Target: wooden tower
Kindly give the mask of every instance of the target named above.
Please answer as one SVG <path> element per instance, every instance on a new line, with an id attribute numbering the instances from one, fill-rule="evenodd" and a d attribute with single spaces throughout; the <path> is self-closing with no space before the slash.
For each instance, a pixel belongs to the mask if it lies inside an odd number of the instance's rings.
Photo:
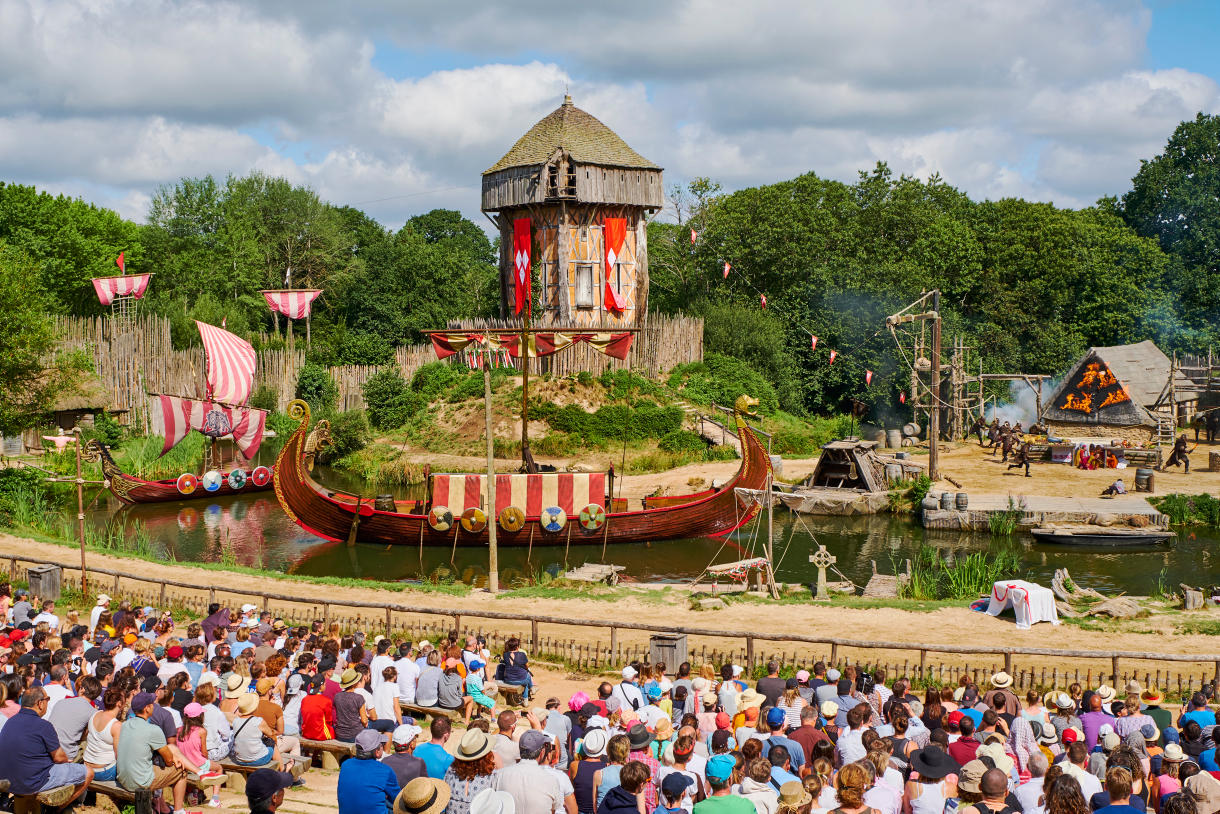
<path id="1" fill-rule="evenodd" d="M 647 216 L 663 207 L 662 169 L 638 154 L 602 122 L 574 105 L 567 95 L 562 105 L 531 128 L 482 178 L 482 209 L 500 229 L 501 316 L 511 316 L 513 265 L 513 220 L 530 218 L 533 237 L 532 259 L 537 270 L 535 324 L 584 327 L 631 327 L 644 325 L 648 297 Z M 606 217 L 626 219 L 624 247 L 610 271 L 610 283 L 625 305 L 621 313 L 605 308 L 606 265 L 603 230 Z"/>

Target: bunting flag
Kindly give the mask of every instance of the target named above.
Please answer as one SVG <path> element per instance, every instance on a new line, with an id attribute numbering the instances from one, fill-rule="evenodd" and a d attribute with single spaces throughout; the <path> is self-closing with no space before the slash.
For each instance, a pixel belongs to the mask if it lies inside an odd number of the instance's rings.
<path id="1" fill-rule="evenodd" d="M 690 231 L 690 237 L 691 245 L 695 244 L 697 237 L 697 231 L 692 228 Z"/>
<path id="2" fill-rule="evenodd" d="M 761 307 L 764 311 L 767 306 L 767 300 L 765 294 L 760 294 L 760 299 Z"/>
<path id="3" fill-rule="evenodd" d="M 615 313 L 621 314 L 626 308 L 626 303 L 622 296 L 613 283 L 616 264 L 620 260 L 624 246 L 626 234 L 626 219 L 606 217 L 604 223 L 605 273 L 603 302 L 606 309 Z"/>
<path id="4" fill-rule="evenodd" d="M 837 351 L 831 350 L 829 354 L 829 365 L 833 365 L 834 362 L 837 355 Z"/>
<path id="5" fill-rule="evenodd" d="M 207 401 L 163 395 L 159 395 L 153 403 L 153 429 L 155 433 L 158 422 L 163 429 L 164 441 L 162 455 L 166 454 L 193 429 L 211 437 L 223 437 L 230 434 L 245 457 L 251 459 L 256 455 L 262 440 L 265 427 L 266 411 L 252 408 L 228 407 Z"/>
<path id="6" fill-rule="evenodd" d="M 866 370 L 866 374 L 865 378 L 866 382 L 866 386 L 871 385 L 871 381 L 873 377 L 873 372 L 870 370 Z"/>
<path id="7" fill-rule="evenodd" d="M 531 223 L 527 217 L 513 220 L 513 245 L 515 314 L 520 314 L 523 309 L 529 306 L 531 298 Z"/>
<path id="8" fill-rule="evenodd" d="M 906 396 L 905 391 L 901 391 L 899 399 L 901 404 L 905 404 L 906 398 Z"/>
<path id="9" fill-rule="evenodd" d="M 319 290 L 305 290 L 263 290 L 262 293 L 267 304 L 272 311 L 283 315 L 292 320 L 298 320 L 309 316 L 312 302 L 323 292 Z"/>
<path id="10" fill-rule="evenodd" d="M 116 265 L 120 268 L 120 272 L 125 275 L 125 252 L 120 252 L 116 259 Z"/>
<path id="11" fill-rule="evenodd" d="M 206 362 L 207 391 L 209 399 L 232 405 L 243 405 L 251 392 L 256 362 L 256 354 L 249 342 L 225 330 L 196 320 L 204 346 Z"/>
<path id="12" fill-rule="evenodd" d="M 817 335 L 811 335 L 811 350 L 816 350 L 818 339 Z"/>
<path id="13" fill-rule="evenodd" d="M 615 333 L 603 332 L 599 333 L 541 333 L 529 334 L 525 354 L 530 358 L 547 356 L 579 343 L 587 343 L 596 351 L 612 358 L 626 359 L 634 339 L 634 334 L 630 332 Z M 512 358 L 518 358 L 522 355 L 520 334 L 485 335 L 478 333 L 448 332 L 432 332 L 430 336 L 437 358 L 442 359 L 467 351 L 503 352 Z"/>
<path id="14" fill-rule="evenodd" d="M 723 275 L 726 280 L 731 269 L 731 265 L 727 260 L 724 265 Z"/>
<path id="15" fill-rule="evenodd" d="M 118 297 L 132 296 L 136 299 L 141 299 L 145 294 L 151 274 L 142 274 L 138 275 L 93 278 L 92 283 L 101 305 L 109 305 Z"/>

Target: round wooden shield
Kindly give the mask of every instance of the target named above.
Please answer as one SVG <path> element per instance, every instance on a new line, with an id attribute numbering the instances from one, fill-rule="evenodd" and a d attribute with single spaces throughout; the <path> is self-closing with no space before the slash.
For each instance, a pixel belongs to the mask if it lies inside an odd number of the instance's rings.
<path id="1" fill-rule="evenodd" d="M 198 488 L 199 480 L 194 474 L 188 473 L 184 473 L 177 479 L 176 484 L 177 490 L 184 495 L 190 495 Z"/>
<path id="2" fill-rule="evenodd" d="M 540 517 L 540 522 L 544 530 L 550 532 L 559 532 L 565 527 L 568 518 L 565 511 L 559 507 L 550 507 L 543 510 Z"/>
<path id="3" fill-rule="evenodd" d="M 264 486 L 271 481 L 272 473 L 268 467 L 260 465 L 251 472 L 250 478 L 256 486 Z"/>
<path id="4" fill-rule="evenodd" d="M 204 489 L 209 492 L 214 492 L 220 489 L 223 480 L 223 476 L 218 470 L 210 470 L 203 475 L 201 482 Z"/>
<path id="5" fill-rule="evenodd" d="M 599 529 L 604 525 L 606 518 L 606 514 L 603 506 L 591 503 L 585 506 L 581 511 L 579 515 L 579 523 L 585 530 L 594 531 Z"/>
<path id="6" fill-rule="evenodd" d="M 247 474 L 244 470 L 238 469 L 234 469 L 227 475 L 227 481 L 230 488 L 236 491 L 243 488 L 247 481 Z"/>
<path id="7" fill-rule="evenodd" d="M 429 512 L 428 519 L 428 523 L 433 530 L 442 532 L 447 531 L 453 527 L 454 519 L 452 512 L 446 506 L 436 506 Z"/>
<path id="8" fill-rule="evenodd" d="M 501 511 L 499 515 L 499 525 L 505 530 L 511 532 L 519 531 L 525 524 L 525 515 L 522 510 L 514 506 L 508 506 Z"/>
<path id="9" fill-rule="evenodd" d="M 488 519 L 486 513 L 480 508 L 476 507 L 472 507 L 465 510 L 462 514 L 460 520 L 463 529 L 468 532 L 477 533 L 482 531 L 486 528 Z"/>

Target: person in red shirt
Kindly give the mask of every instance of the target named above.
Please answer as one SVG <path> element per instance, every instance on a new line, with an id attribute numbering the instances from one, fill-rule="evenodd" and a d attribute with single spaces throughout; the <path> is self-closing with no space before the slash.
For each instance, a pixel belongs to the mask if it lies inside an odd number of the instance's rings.
<path id="1" fill-rule="evenodd" d="M 974 759 L 977 752 L 981 745 L 979 741 L 973 737 L 975 729 L 973 720 L 968 716 L 963 716 L 959 722 L 961 737 L 948 746 L 948 752 L 955 762 L 962 766 Z"/>
<path id="2" fill-rule="evenodd" d="M 322 693 L 325 682 L 324 677 L 320 674 L 309 684 L 308 695 L 301 701 L 300 716 L 300 733 L 302 738 L 313 740 L 329 740 L 334 738 L 335 730 L 335 713 L 332 701 Z"/>
<path id="3" fill-rule="evenodd" d="M 817 709 L 810 704 L 801 709 L 800 718 L 801 725 L 790 733 L 787 737 L 796 742 L 801 746 L 805 759 L 804 765 L 811 766 L 813 761 L 812 750 L 815 744 L 820 741 L 830 742 L 829 735 L 817 727 L 819 714 Z"/>

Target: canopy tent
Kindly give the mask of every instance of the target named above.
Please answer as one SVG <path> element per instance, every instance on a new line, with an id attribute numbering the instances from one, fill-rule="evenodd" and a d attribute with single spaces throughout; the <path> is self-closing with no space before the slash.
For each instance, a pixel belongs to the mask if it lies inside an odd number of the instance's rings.
<path id="1" fill-rule="evenodd" d="M 547 356 L 579 343 L 587 343 L 595 350 L 607 356 L 618 359 L 626 359 L 635 335 L 631 332 L 616 332 L 582 333 L 578 332 L 558 333 L 531 332 L 526 335 L 523 355 L 532 358 Z M 432 332 L 430 336 L 437 359 L 443 359 L 469 349 L 484 352 L 505 352 L 513 358 L 520 358 L 523 353 L 521 335 L 517 333 L 489 333 L 458 331 Z"/>
<path id="2" fill-rule="evenodd" d="M 130 297 L 137 300 L 143 298 L 152 275 L 148 274 L 127 275 L 98 278 L 93 278 L 92 283 L 101 305 L 110 306 L 117 298 Z"/>

